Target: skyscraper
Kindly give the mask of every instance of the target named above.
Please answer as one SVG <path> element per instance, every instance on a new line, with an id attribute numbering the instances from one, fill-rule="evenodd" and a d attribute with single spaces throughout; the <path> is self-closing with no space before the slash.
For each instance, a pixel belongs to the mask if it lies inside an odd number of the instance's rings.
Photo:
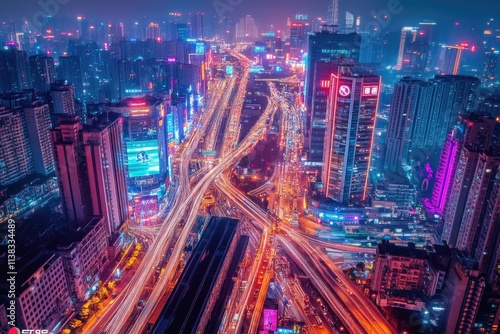
<path id="1" fill-rule="evenodd" d="M 82 70 L 81 72 L 80 57 L 78 56 L 60 56 L 59 59 L 58 75 L 58 79 L 66 81 L 74 86 L 74 96 L 78 99 L 82 99 L 84 95 L 83 89 Z"/>
<path id="2" fill-rule="evenodd" d="M 155 23 L 151 22 L 147 27 L 147 39 L 157 40 L 161 38 L 160 27 L 158 23 Z"/>
<path id="3" fill-rule="evenodd" d="M 401 163 L 408 164 L 411 159 L 411 153 L 419 149 L 435 149 L 440 148 L 446 139 L 448 132 L 456 123 L 459 114 L 469 112 L 475 109 L 477 98 L 477 92 L 480 82 L 476 77 L 444 75 L 446 76 L 437 76 L 433 79 L 428 81 L 415 80 L 407 77 L 398 82 L 395 87 L 390 111 L 386 142 L 383 155 L 383 169 L 398 172 L 401 167 Z"/>
<path id="4" fill-rule="evenodd" d="M 204 13 L 200 12 L 195 12 L 197 13 L 190 13 L 190 20 L 189 24 L 190 36 L 193 39 L 201 40 L 204 36 Z"/>
<path id="5" fill-rule="evenodd" d="M 254 41 L 258 39 L 258 28 L 253 17 L 250 15 L 246 15 L 245 17 L 240 19 L 238 23 L 236 23 L 235 33 L 236 35 L 236 40 Z"/>
<path id="6" fill-rule="evenodd" d="M 0 147 L 2 148 L 0 151 L 0 186 L 9 185 L 22 179 L 31 174 L 34 170 L 31 147 L 29 140 L 28 131 L 25 118 L 20 107 L 7 110 L 0 104 Z"/>
<path id="7" fill-rule="evenodd" d="M 343 66 L 331 76 L 330 90 L 326 120 L 325 148 L 323 161 L 322 180 L 326 196 L 341 204 L 350 204 L 366 200 L 366 194 L 375 120 L 378 106 L 381 77 L 352 67 Z"/>
<path id="8" fill-rule="evenodd" d="M 327 17 L 327 25 L 333 25 L 338 26 L 339 22 L 338 23 L 339 13 L 339 0 L 328 0 Z"/>
<path id="9" fill-rule="evenodd" d="M 84 148 L 81 141 L 81 126 L 78 116 L 62 116 L 59 120 L 60 125 L 52 130 L 51 134 L 54 151 L 54 158 L 59 186 L 64 212 L 67 220 L 71 223 L 83 224 L 87 222 L 90 217 L 91 210 L 90 191 Z"/>
<path id="10" fill-rule="evenodd" d="M 411 140 L 413 123 L 418 111 L 426 108 L 425 103 L 427 103 L 429 95 L 430 84 L 420 80 L 415 80 L 407 76 L 395 85 L 390 109 L 386 140 L 383 153 L 383 170 L 395 172 L 400 172 L 401 164 L 407 162 L 408 154 L 411 148 Z"/>
<path id="11" fill-rule="evenodd" d="M 28 53 L 24 51 L 20 51 L 12 46 L 0 50 L 0 93 L 14 92 L 18 92 L 32 87 L 31 77 L 28 58 Z"/>
<path id="12" fill-rule="evenodd" d="M 313 96 L 311 111 L 311 132 L 309 138 L 309 155 L 308 160 L 313 163 L 319 163 L 323 162 L 323 156 L 325 141 L 325 135 L 327 107 L 328 99 L 330 92 L 331 77 L 332 73 L 337 73 L 339 65 L 339 61 L 319 61 L 314 64 Z"/>
<path id="13" fill-rule="evenodd" d="M 496 122 L 492 117 L 472 115 L 467 117 L 461 117 L 460 120 L 464 125 L 464 133 L 458 159 L 449 160 L 449 163 L 455 163 L 458 165 L 447 167 L 455 171 L 450 181 L 451 183 L 448 198 L 445 198 L 446 203 L 443 210 L 443 230 L 441 239 L 446 242 L 452 247 L 463 246 L 464 249 L 469 240 L 458 240 L 460 230 L 462 230 L 461 235 L 465 237 L 469 232 L 465 231 L 461 226 L 464 213 L 467 203 L 472 201 L 481 208 L 482 206 L 477 201 L 478 192 L 477 187 L 482 185 L 482 180 L 484 172 L 482 167 L 476 171 L 480 159 L 486 161 L 487 157 L 482 157 L 483 152 L 488 152 L 490 149 Z M 475 191 L 470 192 L 473 186 Z M 475 174 L 481 170 L 481 174 Z M 447 186 L 445 182 L 442 186 Z M 472 200 L 475 195 L 476 200 Z M 471 197 L 469 201 L 469 193 Z"/>
<path id="14" fill-rule="evenodd" d="M 54 170 L 54 165 L 53 152 L 50 137 L 51 120 L 50 119 L 49 107 L 47 104 L 33 103 L 32 105 L 24 107 L 24 113 L 26 120 L 27 127 L 34 165 L 34 171 L 39 174 L 44 175 L 51 174 Z"/>
<path id="15" fill-rule="evenodd" d="M 91 119 L 91 124 L 83 126 L 82 133 L 82 139 L 84 147 L 88 178 L 90 187 L 91 199 L 92 215 L 104 217 L 107 229 L 108 236 L 112 238 L 117 236 L 122 225 L 128 218 L 128 202 L 126 180 L 126 169 L 124 161 L 123 120 L 119 114 L 110 112 Z"/>
<path id="16" fill-rule="evenodd" d="M 63 81 L 59 81 L 51 84 L 51 95 L 53 103 L 53 108 L 54 114 L 69 115 L 74 115 L 76 114 L 74 98 L 74 89 L 72 84 L 67 84 Z"/>
<path id="17" fill-rule="evenodd" d="M 311 128 L 311 124 L 315 122 L 312 116 L 313 93 L 314 87 L 319 83 L 314 83 L 315 67 L 315 63 L 320 61 L 339 60 L 349 59 L 355 63 L 359 62 L 361 40 L 361 36 L 355 33 L 349 34 L 344 34 L 334 33 L 332 30 L 324 29 L 322 31 L 315 33 L 309 35 L 308 46 L 308 53 L 306 63 L 305 99 L 307 111 L 307 137 Z"/>
<path id="18" fill-rule="evenodd" d="M 44 92 L 50 90 L 50 84 L 54 82 L 55 76 L 55 71 L 54 58 L 42 55 L 29 56 L 29 61 L 33 82 L 33 88 L 38 92 Z"/>
<path id="19" fill-rule="evenodd" d="M 434 28 L 436 24 L 433 22 L 421 22 L 418 27 L 403 27 L 401 33 L 400 44 L 396 69 L 402 70 L 406 73 L 416 75 L 421 75 L 425 72 L 429 71 L 429 62 L 431 54 L 431 50 L 434 45 L 433 39 L 432 37 Z"/>

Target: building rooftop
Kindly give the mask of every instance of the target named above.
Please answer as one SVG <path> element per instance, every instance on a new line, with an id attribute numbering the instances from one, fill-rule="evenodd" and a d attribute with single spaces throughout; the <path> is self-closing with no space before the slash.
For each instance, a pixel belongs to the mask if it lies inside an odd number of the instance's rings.
<path id="1" fill-rule="evenodd" d="M 394 256 L 411 258 L 422 259 L 428 259 L 428 254 L 426 250 L 420 248 L 416 248 L 414 243 L 408 243 L 408 246 L 399 246 L 391 243 L 386 240 L 382 240 L 382 242 L 378 244 L 377 248 L 377 254 L 382 255 Z"/>

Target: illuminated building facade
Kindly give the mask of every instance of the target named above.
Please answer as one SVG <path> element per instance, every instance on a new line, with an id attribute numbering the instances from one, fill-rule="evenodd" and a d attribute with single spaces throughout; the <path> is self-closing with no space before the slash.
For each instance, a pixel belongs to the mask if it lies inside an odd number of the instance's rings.
<path id="1" fill-rule="evenodd" d="M 399 172 L 402 164 L 410 164 L 413 152 L 419 149 L 433 149 L 440 148 L 446 139 L 450 129 L 455 125 L 459 114 L 474 111 L 477 99 L 477 93 L 480 83 L 479 79 L 467 76 L 439 75 L 429 81 L 416 80 L 406 77 L 395 85 L 389 117 L 389 125 L 387 131 L 387 138 L 383 155 L 383 166 L 384 170 Z"/>
<path id="2" fill-rule="evenodd" d="M 156 202 L 160 202 L 165 194 L 165 186 L 168 181 L 167 126 L 166 116 L 170 103 L 169 96 L 161 97 L 146 96 L 134 98 L 128 98 L 118 103 L 107 106 L 106 110 L 120 113 L 124 120 L 123 126 L 125 146 L 125 164 L 127 172 L 127 180 L 129 200 L 133 207 L 131 212 L 135 220 L 143 222 L 149 221 L 158 211 L 151 208 L 157 208 L 152 201 L 151 196 L 156 197 Z M 137 209 L 137 205 L 145 206 Z M 139 217 L 135 214 L 139 212 Z"/>
<path id="3" fill-rule="evenodd" d="M 96 289 L 99 280 L 104 279 L 100 275 L 108 263 L 108 241 L 106 227 L 105 218 L 101 217 L 95 217 L 90 219 L 87 223 L 77 230 L 70 230 L 60 236 L 60 240 L 57 245 L 57 253 L 62 257 L 66 279 L 70 295 L 74 302 L 81 302 L 87 300 Z"/>
<path id="4" fill-rule="evenodd" d="M 323 162 L 322 179 L 325 195 L 337 202 L 344 204 L 352 204 L 366 199 L 366 194 L 375 120 L 378 106 L 381 80 L 380 76 L 369 73 L 365 73 L 353 67 L 339 67 L 337 73 L 331 75 L 330 92 L 326 121 L 325 148 Z"/>
<path id="5" fill-rule="evenodd" d="M 361 35 L 355 33 L 347 34 L 334 33 L 332 30 L 324 29 L 321 31 L 309 35 L 308 46 L 308 53 L 306 62 L 305 97 L 305 102 L 307 110 L 307 122 L 306 127 L 308 136 L 311 128 L 312 118 L 312 109 L 313 93 L 315 85 L 314 81 L 315 73 L 315 63 L 322 61 L 338 60 L 347 61 L 349 59 L 355 63 L 359 62 L 361 41 Z"/>
<path id="6" fill-rule="evenodd" d="M 447 176 L 451 180 L 446 180 L 437 184 L 436 187 L 440 186 L 443 188 L 435 188 L 434 192 L 445 192 L 449 194 L 443 198 L 445 202 L 443 210 L 443 230 L 441 239 L 446 242 L 452 247 L 459 247 L 459 230 L 463 231 L 461 235 L 465 236 L 465 231 L 461 226 L 466 206 L 469 201 L 477 202 L 477 192 L 471 192 L 472 188 L 475 188 L 482 183 L 480 175 L 475 173 L 478 166 L 478 162 L 485 157 L 481 158 L 484 152 L 492 152 L 488 154 L 496 154 L 490 150 L 494 132 L 497 125 L 495 119 L 488 116 L 483 116 L 472 115 L 465 117 L 460 117 L 464 134 L 461 140 L 461 148 L 457 151 L 458 158 L 448 160 L 448 169 L 452 170 L 452 174 Z M 460 242 L 468 243 L 467 239 Z M 476 203 L 475 205 L 483 206 Z"/>

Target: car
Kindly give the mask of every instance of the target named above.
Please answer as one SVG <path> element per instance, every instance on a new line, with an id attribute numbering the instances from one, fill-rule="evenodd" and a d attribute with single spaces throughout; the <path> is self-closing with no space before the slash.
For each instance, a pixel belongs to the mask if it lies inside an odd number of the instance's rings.
<path id="1" fill-rule="evenodd" d="M 259 292 L 259 289 L 255 289 L 254 294 L 254 296 L 258 296 Z"/>

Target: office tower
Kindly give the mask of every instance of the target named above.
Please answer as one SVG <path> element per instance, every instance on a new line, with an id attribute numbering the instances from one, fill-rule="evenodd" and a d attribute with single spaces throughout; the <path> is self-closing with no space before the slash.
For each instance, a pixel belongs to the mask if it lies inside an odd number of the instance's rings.
<path id="1" fill-rule="evenodd" d="M 179 41 L 183 41 L 185 42 L 188 38 L 189 34 L 188 25 L 184 23 L 177 23 L 176 26 L 176 39 Z"/>
<path id="2" fill-rule="evenodd" d="M 498 70 L 496 69 L 500 67 L 498 64 L 500 55 L 500 50 L 489 50 L 485 52 L 482 73 L 482 83 L 486 85 L 493 83 L 497 78 L 497 74 Z"/>
<path id="3" fill-rule="evenodd" d="M 236 40 L 241 41 L 254 41 L 259 38 L 258 33 L 258 29 L 254 19 L 251 15 L 247 15 L 245 18 L 241 18 L 237 24 L 236 22 L 235 33 Z"/>
<path id="4" fill-rule="evenodd" d="M 67 220 L 71 223 L 83 224 L 87 222 L 90 217 L 91 208 L 89 183 L 84 149 L 81 142 L 81 127 L 78 116 L 63 116 L 59 118 L 60 125 L 51 131 L 51 136 L 54 149 L 54 159 L 59 186 L 64 212 Z"/>
<path id="5" fill-rule="evenodd" d="M 331 25 L 338 26 L 339 22 L 338 23 L 339 7 L 339 0 L 328 0 L 327 17 L 326 23 L 327 25 Z"/>
<path id="6" fill-rule="evenodd" d="M 218 298 L 223 292 L 221 288 L 228 272 L 229 265 L 234 257 L 238 239 L 237 234 L 238 220 L 225 218 L 212 217 L 189 259 L 178 281 L 150 333 L 158 334 L 169 333 L 203 333 L 210 321 L 214 320 L 211 316 Z"/>
<path id="7" fill-rule="evenodd" d="M 84 97 L 83 85 L 82 74 L 79 56 L 60 56 L 59 59 L 58 75 L 58 79 L 65 81 L 73 85 L 74 89 L 74 94 L 75 98 L 80 99 Z"/>
<path id="8" fill-rule="evenodd" d="M 413 123 L 417 114 L 420 109 L 425 110 L 426 106 L 425 104 L 429 96 L 430 84 L 420 80 L 415 80 L 407 76 L 401 80 L 395 85 L 389 115 L 389 121 L 383 155 L 383 170 L 395 172 L 400 172 L 402 163 L 406 163 L 408 158 L 408 154 L 411 148 L 411 140 Z"/>
<path id="9" fill-rule="evenodd" d="M 433 22 L 421 22 L 418 27 L 403 27 L 401 33 L 397 64 L 396 69 L 401 70 L 408 74 L 419 75 L 429 71 L 429 62 L 434 44 L 432 35 L 435 25 Z"/>
<path id="10" fill-rule="evenodd" d="M 90 31 L 91 31 L 89 21 L 83 17 L 78 15 L 77 20 L 77 38 L 84 42 L 87 42 L 91 40 L 91 36 Z"/>
<path id="11" fill-rule="evenodd" d="M 54 164 L 53 153 L 50 136 L 51 121 L 50 118 L 49 108 L 48 104 L 34 103 L 32 105 L 24 107 L 24 113 L 26 121 L 29 138 L 34 164 L 34 171 L 39 174 L 44 175 L 51 174 L 54 170 Z"/>
<path id="12" fill-rule="evenodd" d="M 412 148 L 425 147 L 441 147 L 446 137 L 449 130 L 455 125 L 459 114 L 474 111 L 476 104 L 480 82 L 478 78 L 467 76 L 457 76 L 445 75 L 436 77 L 429 81 L 432 85 L 432 94 L 430 107 L 419 111 L 415 118 L 412 136 Z"/>
<path id="13" fill-rule="evenodd" d="M 339 65 L 339 61 L 319 61 L 314 64 L 313 95 L 311 111 L 311 132 L 309 138 L 309 155 L 308 160 L 313 163 L 322 163 L 325 143 L 325 137 L 326 119 L 328 99 L 330 92 L 331 77 L 332 73 L 337 73 Z"/>
<path id="14" fill-rule="evenodd" d="M 308 135 L 311 128 L 312 118 L 312 110 L 313 90 L 316 83 L 314 83 L 315 63 L 319 61 L 339 60 L 350 59 L 356 63 L 359 62 L 361 40 L 361 36 L 355 33 L 349 34 L 343 34 L 335 33 L 327 29 L 323 29 L 322 31 L 315 33 L 309 35 L 308 46 L 308 54 L 306 64 L 305 99 L 307 113 L 307 122 L 306 126 Z"/>
<path id="15" fill-rule="evenodd" d="M 67 84 L 62 81 L 58 81 L 50 85 L 51 95 L 53 103 L 53 110 L 54 114 L 67 115 L 71 116 L 76 114 L 75 104 L 74 97 L 74 89 L 72 84 Z"/>
<path id="16" fill-rule="evenodd" d="M 55 78 L 55 69 L 54 60 L 52 57 L 48 57 L 44 55 L 37 55 L 29 57 L 30 70 L 32 75 L 33 84 L 33 88 L 37 92 L 45 92 L 50 90 L 50 84 L 54 82 Z"/>
<path id="17" fill-rule="evenodd" d="M 297 60 L 301 60 L 302 53 L 306 50 L 307 46 L 307 37 L 308 27 L 305 26 L 306 22 L 297 20 L 290 21 L 290 57 Z"/>
<path id="18" fill-rule="evenodd" d="M 11 46 L 0 50 L 0 93 L 15 92 L 19 92 L 25 89 L 28 89 L 32 87 L 31 77 L 27 52 L 17 50 L 15 47 Z"/>
<path id="19" fill-rule="evenodd" d="M 124 25 L 121 23 L 117 24 L 109 24 L 105 27 L 105 31 L 106 41 L 111 44 L 116 44 L 125 37 L 124 30 Z"/>
<path id="20" fill-rule="evenodd" d="M 128 98 L 118 103 L 106 106 L 105 110 L 120 113 L 124 120 L 125 162 L 127 173 L 128 192 L 134 203 L 134 218 L 136 222 L 150 223 L 156 214 L 158 209 L 157 205 L 161 200 L 168 174 L 167 141 L 165 118 L 170 104 L 168 97 L 159 98 L 148 96 L 140 98 Z M 152 209 L 150 204 L 156 205 Z M 179 131 L 178 127 L 175 131 Z"/>
<path id="21" fill-rule="evenodd" d="M 126 169 L 124 161 L 123 124 L 123 120 L 118 113 L 108 112 L 97 117 L 93 117 L 88 125 L 84 125 L 82 131 L 82 139 L 85 152 L 85 156 L 91 196 L 92 215 L 104 217 L 105 225 L 108 236 L 112 238 L 117 236 L 123 223 L 128 220 L 128 204 L 126 180 Z"/>
<path id="22" fill-rule="evenodd" d="M 350 204 L 366 200 L 367 187 L 375 120 L 378 106 L 381 77 L 354 67 L 340 67 L 338 71 L 331 76 L 330 91 L 326 119 L 326 129 L 322 176 L 323 185 L 326 196 L 339 203 Z"/>
<path id="23" fill-rule="evenodd" d="M 147 39 L 156 40 L 161 40 L 161 38 L 160 27 L 158 23 L 155 23 L 151 22 L 147 27 Z"/>
<path id="24" fill-rule="evenodd" d="M 40 252 L 38 249 L 18 257 L 16 265 L 17 272 L 16 283 L 16 316 L 17 326 L 21 328 L 37 329 L 46 328 L 53 328 L 60 319 L 61 314 L 68 310 L 71 306 L 68 287 L 65 278 L 65 272 L 62 258 L 53 252 L 47 251 Z M 6 271 L 3 271 L 3 282 L 7 282 Z"/>
<path id="25" fill-rule="evenodd" d="M 443 213 L 443 230 L 441 239 L 446 242 L 452 247 L 459 246 L 461 242 L 467 243 L 469 240 L 458 240 L 460 230 L 464 211 L 468 202 L 472 205 L 473 197 L 468 198 L 470 193 L 472 197 L 479 195 L 475 192 L 471 192 L 471 188 L 477 189 L 482 183 L 481 179 L 484 173 L 476 175 L 476 171 L 479 159 L 486 161 L 483 152 L 488 152 L 491 148 L 492 139 L 496 122 L 495 119 L 488 116 L 478 116 L 473 114 L 469 116 L 460 117 L 460 121 L 464 129 L 463 132 L 462 146 L 457 154 L 459 155 L 458 160 L 454 159 L 449 161 L 449 164 L 456 163 L 456 166 L 447 167 L 454 170 L 447 193 L 449 193 L 448 198 L 444 198 L 445 202 Z M 461 235 L 466 236 L 466 232 L 464 230 Z M 446 187 L 446 181 L 441 185 Z M 463 222 L 468 224 L 469 220 Z"/>
<path id="26" fill-rule="evenodd" d="M 204 36 L 204 13 L 200 12 L 195 12 L 197 13 L 190 13 L 190 19 L 189 26 L 190 34 L 190 38 L 200 40 L 202 40 Z"/>
<path id="27" fill-rule="evenodd" d="M 2 148 L 0 151 L 0 185 L 3 186 L 16 182 L 33 173 L 34 169 L 31 149 L 26 121 L 21 107 L 7 110 L 0 104 L 0 147 Z"/>
<path id="28" fill-rule="evenodd" d="M 484 276 L 479 273 L 477 269 L 478 264 L 475 260 L 470 258 L 464 253 L 459 252 L 453 256 L 452 262 L 444 283 L 443 296 L 445 304 L 445 327 L 442 333 L 471 333 L 474 326 L 474 320 L 480 305 L 481 298 L 485 290 L 486 282 Z"/>

